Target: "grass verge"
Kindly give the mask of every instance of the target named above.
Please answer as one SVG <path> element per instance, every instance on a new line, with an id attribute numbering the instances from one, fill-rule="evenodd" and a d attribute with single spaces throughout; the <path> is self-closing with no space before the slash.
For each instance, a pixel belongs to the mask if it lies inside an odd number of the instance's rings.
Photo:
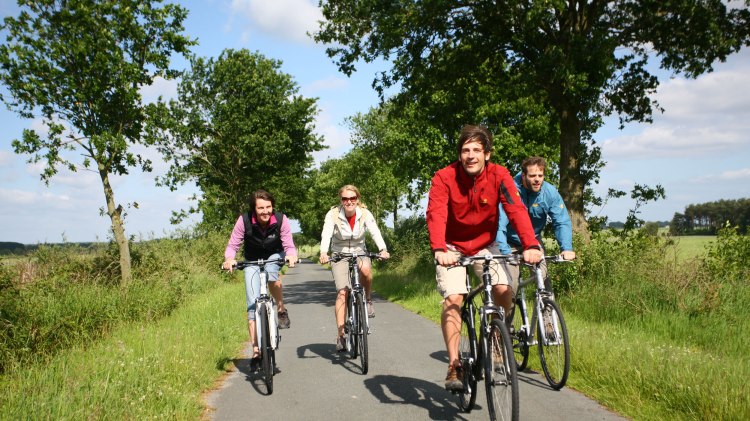
<path id="1" fill-rule="evenodd" d="M 194 296 L 170 315 L 154 323 L 129 323 L 117 328 L 105 339 L 97 342 L 86 348 L 73 348 L 59 353 L 45 362 L 35 363 L 23 370 L 17 370 L 0 379 L 0 419 L 199 419 L 203 410 L 200 394 L 212 386 L 238 353 L 246 337 L 243 284 L 239 282 L 223 284 L 209 292 Z"/>

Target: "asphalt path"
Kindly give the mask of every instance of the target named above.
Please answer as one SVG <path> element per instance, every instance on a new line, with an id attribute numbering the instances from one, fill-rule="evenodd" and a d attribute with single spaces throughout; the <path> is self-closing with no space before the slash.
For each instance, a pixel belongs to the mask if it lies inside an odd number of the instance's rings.
<path id="1" fill-rule="evenodd" d="M 457 408 L 455 396 L 445 390 L 443 385 L 447 367 L 447 356 L 439 326 L 433 322 L 377 297 L 377 277 L 375 281 L 375 305 L 376 317 L 370 320 L 372 333 L 369 337 L 370 365 L 368 374 L 362 376 L 358 359 L 350 360 L 335 351 L 334 341 L 336 334 L 333 306 L 335 291 L 330 271 L 315 263 L 305 261 L 288 270 L 284 278 L 284 297 L 291 321 L 291 328 L 281 331 L 280 348 L 276 351 L 277 365 L 273 393 L 269 395 L 259 373 L 250 372 L 248 347 L 243 357 L 234 361 L 234 368 L 217 389 L 208 395 L 209 417 L 213 420 L 371 420 L 488 420 L 484 383 L 479 381 L 476 407 L 469 413 L 463 413 Z M 576 420 L 618 420 L 623 419 L 585 396 L 566 387 L 559 391 L 551 390 L 542 374 L 528 371 L 519 374 L 521 419 Z"/>

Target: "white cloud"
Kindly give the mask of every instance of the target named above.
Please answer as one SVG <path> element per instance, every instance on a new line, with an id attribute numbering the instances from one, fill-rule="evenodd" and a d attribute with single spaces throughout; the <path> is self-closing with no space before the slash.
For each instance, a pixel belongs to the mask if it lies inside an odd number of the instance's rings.
<path id="1" fill-rule="evenodd" d="M 704 176 L 692 178 L 689 183 L 702 184 L 713 184 L 719 182 L 723 182 L 730 181 L 734 182 L 739 181 L 746 182 L 750 182 L 750 168 L 743 168 L 736 170 L 728 170 L 718 174 L 709 174 Z"/>
<path id="2" fill-rule="evenodd" d="M 750 141 L 744 128 L 697 127 L 662 124 L 655 124 L 647 127 L 639 134 L 616 137 L 604 140 L 602 144 L 606 160 L 626 158 L 640 159 L 644 158 L 677 157 L 696 157 L 726 153 L 730 153 L 744 146 L 750 146 Z M 689 124 L 686 120 L 685 124 Z"/>
<path id="3" fill-rule="evenodd" d="M 177 93 L 178 81 L 174 79 L 168 80 L 161 77 L 154 78 L 153 84 L 148 86 L 142 86 L 140 90 L 142 97 L 144 103 L 152 103 L 156 101 L 160 95 L 164 100 L 175 99 L 177 98 Z"/>
<path id="4" fill-rule="evenodd" d="M 349 84 L 348 80 L 342 77 L 332 76 L 327 78 L 314 81 L 308 85 L 300 89 L 305 92 L 306 96 L 315 96 L 316 93 L 321 91 L 336 90 L 341 90 L 347 88 Z"/>
<path id="5" fill-rule="evenodd" d="M 17 205 L 22 205 L 31 204 L 35 202 L 38 197 L 37 193 L 25 191 L 17 189 L 6 189 L 0 188 L 0 201 L 6 204 Z"/>
<path id="6" fill-rule="evenodd" d="M 0 166 L 8 166 L 13 163 L 14 159 L 14 155 L 13 153 L 8 151 L 0 150 Z"/>
<path id="7" fill-rule="evenodd" d="M 236 13 L 240 13 L 251 22 L 252 26 L 272 36 L 276 36 L 291 41 L 305 43 L 313 43 L 307 33 L 312 33 L 318 29 L 318 21 L 324 19 L 317 6 L 317 2 L 306 0 L 276 0 L 272 1 L 264 0 L 231 0 L 231 10 Z"/>

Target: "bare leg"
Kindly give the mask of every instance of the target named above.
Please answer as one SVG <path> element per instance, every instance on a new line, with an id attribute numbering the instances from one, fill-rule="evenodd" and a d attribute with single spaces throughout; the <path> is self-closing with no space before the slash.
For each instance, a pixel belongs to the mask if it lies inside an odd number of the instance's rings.
<path id="1" fill-rule="evenodd" d="M 339 337 L 344 335 L 344 328 L 346 312 L 346 299 L 348 291 L 346 287 L 337 292 L 337 295 L 335 305 L 335 316 L 337 327 Z"/>
<path id="2" fill-rule="evenodd" d="M 248 320 L 248 328 L 251 344 L 252 342 L 253 350 L 253 358 L 258 356 L 258 344 L 256 336 L 256 330 L 255 321 L 253 320 Z"/>
<path id="3" fill-rule="evenodd" d="M 285 307 L 283 301 L 283 295 L 281 277 L 276 281 L 269 282 L 269 290 L 272 296 L 277 304 L 277 308 L 279 312 L 285 311 Z"/>
<path id="4" fill-rule="evenodd" d="M 360 281 L 365 291 L 365 296 L 368 301 L 372 299 L 372 293 L 371 289 L 373 276 L 372 275 L 372 271 L 370 266 L 361 266 L 360 269 Z"/>
<path id="5" fill-rule="evenodd" d="M 463 300 L 463 296 L 459 294 L 448 296 L 443 302 L 443 310 L 441 318 L 441 326 L 448 355 L 449 365 L 457 366 L 459 362 L 458 351 L 460 335 L 460 328 L 461 324 L 460 315 L 460 310 Z"/>

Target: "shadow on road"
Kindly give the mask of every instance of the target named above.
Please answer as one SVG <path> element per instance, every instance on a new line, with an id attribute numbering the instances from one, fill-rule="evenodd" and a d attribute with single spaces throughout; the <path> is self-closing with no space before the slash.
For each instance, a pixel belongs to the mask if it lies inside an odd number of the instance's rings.
<path id="1" fill-rule="evenodd" d="M 333 279 L 324 281 L 316 280 L 299 282 L 292 284 L 285 282 L 283 288 L 284 299 L 285 303 L 294 304 L 321 304 L 327 307 L 333 307 L 336 294 Z M 292 278 L 295 274 L 289 274 L 283 279 Z"/>
<path id="2" fill-rule="evenodd" d="M 263 373 L 251 364 L 251 359 L 247 358 L 234 359 L 233 362 L 238 371 L 245 375 L 245 380 L 252 385 L 253 388 L 260 394 L 269 395 L 268 391 L 263 380 Z M 279 373 L 280 371 L 277 366 L 275 373 Z"/>
<path id="3" fill-rule="evenodd" d="M 438 361 L 444 362 L 447 366 L 448 362 L 448 355 L 446 350 L 442 350 L 440 351 L 436 351 L 430 354 L 431 355 L 429 356 Z"/>
<path id="4" fill-rule="evenodd" d="M 297 357 L 301 359 L 320 358 L 326 359 L 332 364 L 341 365 L 349 371 L 356 374 L 361 374 L 361 367 L 358 365 L 359 359 L 350 360 L 347 353 L 340 353 L 336 352 L 334 343 L 326 344 L 318 343 L 316 344 L 310 344 L 298 347 L 297 350 Z"/>
<path id="5" fill-rule="evenodd" d="M 366 388 L 383 404 L 395 404 L 412 405 L 424 408 L 427 412 L 427 418 L 434 420 L 466 420 L 456 405 L 454 397 L 448 392 L 434 383 L 419 379 L 388 375 L 378 375 L 364 381 Z M 482 408 L 475 406 L 475 411 Z"/>

